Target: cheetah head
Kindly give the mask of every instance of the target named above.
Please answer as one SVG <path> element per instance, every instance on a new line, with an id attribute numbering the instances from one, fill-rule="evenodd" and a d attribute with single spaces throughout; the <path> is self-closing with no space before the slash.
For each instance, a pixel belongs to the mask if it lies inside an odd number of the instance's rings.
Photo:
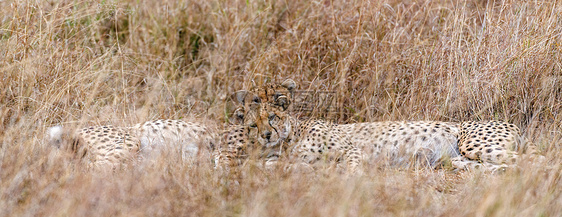
<path id="1" fill-rule="evenodd" d="M 273 147 L 278 146 L 280 142 L 286 140 L 291 131 L 291 126 L 286 113 L 290 108 L 296 84 L 293 80 L 288 79 L 280 84 L 275 83 L 253 88 L 251 91 L 245 90 L 238 91 L 232 96 L 233 100 L 239 104 L 239 108 L 234 113 L 235 119 L 241 124 L 257 131 L 257 140 L 263 147 Z"/>

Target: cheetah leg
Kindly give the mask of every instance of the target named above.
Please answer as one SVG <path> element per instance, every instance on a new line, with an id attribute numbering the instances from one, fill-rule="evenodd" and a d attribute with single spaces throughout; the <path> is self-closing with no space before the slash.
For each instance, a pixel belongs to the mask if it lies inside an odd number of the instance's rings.
<path id="1" fill-rule="evenodd" d="M 348 171 L 353 174 L 357 173 L 358 171 L 359 163 L 360 165 L 361 150 L 356 147 L 352 147 L 352 148 L 346 151 L 344 155 L 344 159 L 346 160 L 347 168 L 348 166 Z"/>
<path id="2" fill-rule="evenodd" d="M 497 147 L 492 151 L 488 153 L 484 153 L 478 158 L 484 162 L 486 162 L 499 165 L 500 164 L 508 163 L 510 164 L 515 163 L 519 156 L 516 152 L 510 151 L 502 147 Z"/>
<path id="3" fill-rule="evenodd" d="M 238 128 L 234 128 L 230 130 L 226 130 L 223 134 L 221 143 L 217 149 L 215 156 L 215 168 L 221 168 L 225 169 L 229 167 L 236 166 L 239 164 L 242 159 L 248 143 L 247 133 L 242 128 L 242 135 L 239 134 L 241 127 Z"/>
<path id="4" fill-rule="evenodd" d="M 473 160 L 471 160 L 465 157 L 461 156 L 456 156 L 458 157 L 451 158 L 451 162 L 454 169 L 457 170 L 466 170 L 470 171 L 481 170 L 494 173 L 497 172 L 501 171 L 505 171 L 509 166 L 505 164 L 499 164 L 501 165 L 484 162 L 480 162 Z"/>
<path id="5" fill-rule="evenodd" d="M 214 162 L 215 166 L 214 164 L 215 169 L 219 169 L 219 168 L 223 169 L 227 169 L 232 163 L 230 162 L 233 162 L 232 157 L 226 150 L 222 150 L 220 147 L 215 153 Z"/>
<path id="6" fill-rule="evenodd" d="M 243 143 L 235 143 L 237 144 L 229 145 L 226 150 L 220 149 L 219 149 L 217 154 L 215 157 L 215 167 L 220 167 L 224 168 L 236 166 L 240 164 L 243 157 L 243 153 L 245 148 L 245 144 Z"/>
<path id="7" fill-rule="evenodd" d="M 288 171 L 305 174 L 314 172 L 316 169 L 311 164 L 303 162 L 289 162 L 291 163 L 287 163 L 284 168 L 284 171 Z"/>

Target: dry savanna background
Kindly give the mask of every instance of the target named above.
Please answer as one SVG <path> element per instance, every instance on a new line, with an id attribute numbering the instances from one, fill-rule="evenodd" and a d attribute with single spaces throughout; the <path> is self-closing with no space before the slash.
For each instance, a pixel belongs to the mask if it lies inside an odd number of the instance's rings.
<path id="1" fill-rule="evenodd" d="M 0 4 L 0 216 L 562 216 L 562 146 L 562 1 L 409 1 L 387 0 L 379 1 L 217 0 L 155 1 L 111 0 L 86 1 L 74 0 L 2 0 Z M 134 166 L 115 172 L 98 172 L 85 169 L 80 161 L 46 142 L 46 128 L 58 125 L 72 128 L 108 124 L 124 126 L 155 119 L 185 119 L 222 127 L 228 125 L 233 106 L 229 100 L 232 92 L 268 82 L 280 82 L 288 78 L 296 80 L 299 90 L 308 94 L 325 93 L 333 100 L 329 109 L 315 109 L 308 115 L 343 123 L 396 120 L 435 120 L 439 121 L 500 120 L 516 124 L 528 140 L 537 145 L 546 160 L 538 164 L 522 160 L 515 169 L 499 174 L 408 168 L 367 168 L 362 176 L 344 176 L 329 170 L 303 174 L 264 170 L 249 161 L 235 175 L 217 172 L 209 159 L 190 164 L 170 156 L 143 166 Z M 310 101 L 307 108 L 321 108 Z"/>

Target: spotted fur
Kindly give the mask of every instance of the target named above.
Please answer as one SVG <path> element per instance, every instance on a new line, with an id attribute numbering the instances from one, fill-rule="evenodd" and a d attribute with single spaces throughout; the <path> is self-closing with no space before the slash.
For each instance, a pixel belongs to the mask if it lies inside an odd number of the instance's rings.
<path id="1" fill-rule="evenodd" d="M 64 129 L 60 126 L 49 128 L 49 140 L 51 144 L 62 149 L 73 153 L 75 157 L 86 162 L 87 165 L 92 168 L 119 168 L 122 164 L 132 161 L 140 150 L 140 143 L 138 139 L 130 134 L 127 128 L 118 127 L 107 125 L 109 126 L 94 126 L 79 129 L 75 131 Z"/>
<path id="2" fill-rule="evenodd" d="M 522 145 L 522 140 L 519 130 L 515 125 L 499 121 L 469 122 L 456 123 L 450 122 L 424 121 L 390 121 L 348 124 L 334 124 L 325 121 L 315 120 L 300 121 L 289 114 L 288 109 L 292 101 L 293 90 L 297 86 L 291 79 L 279 84 L 269 84 L 254 88 L 250 91 L 241 91 L 243 99 L 250 98 L 252 103 L 244 103 L 245 112 L 257 114 L 246 116 L 245 122 L 253 124 L 258 131 L 258 135 L 275 134 L 277 141 L 273 144 L 284 144 L 285 147 L 278 150 L 288 150 L 288 154 L 307 163 L 313 163 L 323 159 L 339 161 L 341 156 L 349 157 L 355 159 L 359 154 L 362 163 L 379 165 L 384 162 L 391 166 L 407 167 L 425 165 L 436 167 L 443 165 L 443 162 L 450 161 L 453 167 L 457 169 L 473 169 L 480 168 L 493 171 L 504 169 L 517 159 L 517 154 L 513 150 Z M 348 160 L 354 164 L 358 164 L 357 160 Z M 339 154 L 333 155 L 334 150 Z"/>
<path id="3" fill-rule="evenodd" d="M 130 127 L 102 126 L 96 126 L 88 127 L 76 130 L 67 129 L 60 126 L 52 127 L 48 130 L 49 143 L 62 149 L 70 151 L 75 157 L 85 161 L 90 167 L 101 168 L 118 168 L 124 163 L 133 161 L 144 160 L 154 160 L 163 153 L 178 153 L 184 159 L 194 159 L 196 155 L 208 153 L 209 157 L 214 148 L 217 129 L 198 123 L 182 121 L 183 120 L 155 120 L 146 122 Z"/>

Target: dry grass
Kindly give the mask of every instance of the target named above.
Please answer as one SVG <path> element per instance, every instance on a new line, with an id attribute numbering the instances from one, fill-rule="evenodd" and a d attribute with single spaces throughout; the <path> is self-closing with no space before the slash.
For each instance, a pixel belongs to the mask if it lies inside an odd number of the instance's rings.
<path id="1" fill-rule="evenodd" d="M 338 1 L 197 1 L 130 1 L 126 0 L 82 1 L 4 1 L 0 6 L 0 216 L 32 216 L 43 215 L 66 216 L 185 216 L 371 216 L 375 215 L 426 216 L 562 216 L 561 148 L 562 98 L 562 5 L 557 1 Z M 365 176 L 344 178 L 322 171 L 312 174 L 269 173 L 247 164 L 237 176 L 216 173 L 207 160 L 194 165 L 167 158 L 158 163 L 114 173 L 99 173 L 83 170 L 81 166 L 49 147 L 44 140 L 45 128 L 58 124 L 81 126 L 99 124 L 127 125 L 156 118 L 186 118 L 224 125 L 231 107 L 224 101 L 235 90 L 270 81 L 281 81 L 286 78 L 297 80 L 301 90 L 333 91 L 338 99 L 337 112 L 326 116 L 341 123 L 388 120 L 435 120 L 452 121 L 498 119 L 515 123 L 546 154 L 547 162 L 537 166 L 522 162 L 521 169 L 500 175 L 418 170 L 367 169 Z"/>

